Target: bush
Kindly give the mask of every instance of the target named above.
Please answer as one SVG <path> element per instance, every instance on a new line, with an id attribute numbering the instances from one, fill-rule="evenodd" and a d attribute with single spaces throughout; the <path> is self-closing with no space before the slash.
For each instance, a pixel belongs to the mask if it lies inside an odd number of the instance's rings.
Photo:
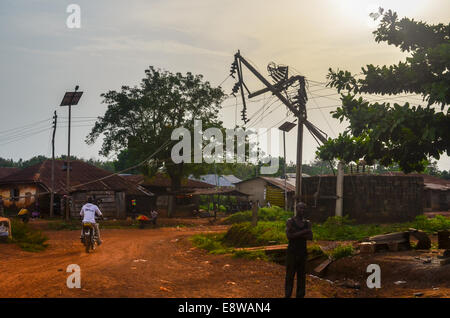
<path id="1" fill-rule="evenodd" d="M 276 205 L 271 207 L 264 207 L 259 209 L 258 214 L 258 221 L 282 221 L 286 222 L 288 218 L 292 217 L 294 213 L 284 210 Z M 242 211 L 244 212 L 239 212 L 227 217 L 224 221 L 225 224 L 233 224 L 246 222 L 250 222 L 252 219 L 252 211 Z"/>
<path id="2" fill-rule="evenodd" d="M 12 234 L 12 242 L 18 244 L 23 250 L 33 252 L 43 250 L 49 245 L 45 243 L 48 239 L 40 230 L 34 229 L 29 225 L 17 220 L 11 220 Z"/>
<path id="3" fill-rule="evenodd" d="M 257 226 L 253 227 L 250 223 L 246 222 L 232 225 L 230 229 L 226 233 L 223 238 L 224 245 L 238 247 L 246 247 L 266 245 L 275 243 L 279 244 L 288 242 L 285 233 L 285 226 L 284 222 L 259 222 Z"/>
<path id="4" fill-rule="evenodd" d="M 354 249 L 352 245 L 339 245 L 334 249 L 329 252 L 328 255 L 335 260 L 345 257 L 354 255 Z"/>
<path id="5" fill-rule="evenodd" d="M 221 242 L 223 238 L 223 234 L 199 234 L 191 237 L 190 239 L 194 246 L 198 247 L 199 248 L 204 249 L 213 254 L 223 254 L 231 251 L 231 250 L 224 247 L 223 246 Z"/>
<path id="6" fill-rule="evenodd" d="M 437 215 L 433 218 L 428 218 L 424 215 L 419 215 L 411 225 L 410 227 L 420 230 L 430 234 L 430 233 L 434 233 L 438 231 L 446 230 L 450 229 L 450 218 L 447 218 L 441 215 Z"/>

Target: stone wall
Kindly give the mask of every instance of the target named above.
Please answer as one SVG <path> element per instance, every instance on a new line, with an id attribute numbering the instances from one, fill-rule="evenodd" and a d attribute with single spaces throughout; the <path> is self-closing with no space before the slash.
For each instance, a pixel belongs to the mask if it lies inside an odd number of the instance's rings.
<path id="1" fill-rule="evenodd" d="M 344 180 L 343 211 L 344 216 L 347 215 L 358 223 L 365 223 L 400 222 L 412 220 L 418 215 L 423 214 L 423 178 L 414 176 L 390 176 L 368 175 L 345 175 Z M 302 184 L 303 200 L 307 203 L 308 208 L 307 212 L 311 220 L 319 222 L 325 221 L 328 217 L 335 215 L 336 193 L 336 176 L 316 176 L 302 179 Z M 313 195 L 319 190 L 318 197 Z"/>

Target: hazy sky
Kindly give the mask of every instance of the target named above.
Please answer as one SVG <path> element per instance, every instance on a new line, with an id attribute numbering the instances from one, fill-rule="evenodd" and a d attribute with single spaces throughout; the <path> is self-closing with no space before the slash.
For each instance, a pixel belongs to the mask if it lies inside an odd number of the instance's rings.
<path id="1" fill-rule="evenodd" d="M 51 155 L 51 117 L 55 109 L 60 117 L 56 145 L 57 155 L 67 153 L 67 108 L 58 107 L 65 91 L 79 85 L 84 94 L 78 106 L 73 107 L 72 154 L 86 158 L 99 157 L 100 140 L 92 147 L 83 142 L 93 124 L 93 117 L 104 114 L 107 105 L 102 104 L 100 94 L 123 85 L 137 85 L 144 76 L 144 70 L 150 65 L 174 72 L 191 72 L 201 74 L 214 85 L 218 85 L 227 77 L 234 54 L 238 49 L 267 77 L 266 66 L 271 61 L 288 65 L 310 80 L 308 114 L 309 120 L 333 138 L 346 127 L 328 114 L 339 102 L 334 90 L 324 89 L 318 82 L 324 82 L 329 67 L 349 70 L 358 73 L 361 66 L 371 63 L 380 65 L 397 63 L 405 57 L 399 50 L 386 44 L 376 44 L 372 32 L 376 28 L 367 15 L 379 6 L 397 11 L 400 17 L 406 16 L 432 23 L 448 23 L 450 19 L 450 0 L 365 1 L 359 0 L 274 1 L 248 0 L 181 0 L 177 1 L 143 0 L 117 1 L 107 0 L 57 0 L 0 0 L 0 60 L 1 72 L 0 157 L 27 159 L 38 154 Z M 264 117 L 256 126 L 270 128 L 287 116 L 285 107 L 268 102 Z M 70 29 L 66 26 L 67 6 L 72 3 L 81 6 L 81 29 Z M 222 113 L 224 123 L 232 128 L 235 124 L 235 98 L 225 101 Z M 306 133 L 304 144 L 304 163 L 313 160 L 316 147 L 314 139 Z M 288 160 L 295 161 L 296 133 L 294 129 L 287 137 Z M 249 117 L 268 100 L 250 103 L 248 109 Z M 450 158 L 444 157 L 438 162 L 441 169 L 450 169 Z M 246 79 L 254 89 L 261 87 L 247 72 Z M 229 78 L 222 86 L 228 94 L 231 90 L 233 83 Z M 413 96 L 396 100 L 416 103 L 421 100 Z M 238 124 L 240 124 L 240 105 L 238 105 Z M 373 100 L 384 98 L 374 96 Z"/>

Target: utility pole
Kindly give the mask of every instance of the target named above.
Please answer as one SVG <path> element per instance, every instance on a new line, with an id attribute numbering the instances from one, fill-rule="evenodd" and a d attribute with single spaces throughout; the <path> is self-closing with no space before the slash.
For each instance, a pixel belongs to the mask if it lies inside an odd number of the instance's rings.
<path id="1" fill-rule="evenodd" d="M 307 120 L 306 111 L 306 101 L 307 101 L 305 77 L 300 75 L 288 77 L 288 66 L 278 66 L 273 63 L 268 64 L 268 70 L 275 84 L 272 84 L 259 73 L 238 51 L 235 55 L 235 59 L 233 63 L 230 71 L 233 78 L 235 72 L 238 72 L 238 81 L 233 88 L 233 95 L 241 89 L 241 95 L 244 96 L 243 87 L 249 92 L 248 98 L 256 97 L 267 92 L 271 92 L 298 118 L 297 152 L 296 183 L 295 203 L 301 202 L 302 165 L 303 125 L 316 137 L 322 142 L 325 143 L 327 139 L 314 125 Z M 243 81 L 242 70 L 242 64 L 259 79 L 266 87 L 251 94 Z M 298 89 L 297 95 L 292 98 L 285 94 L 287 89 L 297 83 Z M 247 123 L 245 98 L 243 97 L 243 102 L 244 108 L 242 112 L 244 123 Z"/>
<path id="2" fill-rule="evenodd" d="M 338 169 L 336 187 L 336 197 L 337 197 L 336 201 L 335 216 L 343 216 L 343 197 L 344 177 L 344 165 L 342 161 L 339 161 L 338 165 Z"/>
<path id="3" fill-rule="evenodd" d="M 65 219 L 69 221 L 70 213 L 69 201 L 70 195 L 70 157 L 71 123 L 71 108 L 73 105 L 77 105 L 79 100 L 84 92 L 78 92 L 79 87 L 78 84 L 73 92 L 66 92 L 66 93 L 60 106 L 69 106 L 68 129 L 68 152 L 66 166 L 67 170 L 66 181 L 66 190 L 67 194 L 66 199 L 65 210 Z"/>
<path id="4" fill-rule="evenodd" d="M 55 136 L 57 124 L 57 113 L 58 112 L 54 111 L 53 121 L 53 125 L 52 146 L 52 154 L 51 175 L 51 183 L 50 204 L 50 217 L 51 219 L 54 215 L 54 171 L 55 151 Z"/>

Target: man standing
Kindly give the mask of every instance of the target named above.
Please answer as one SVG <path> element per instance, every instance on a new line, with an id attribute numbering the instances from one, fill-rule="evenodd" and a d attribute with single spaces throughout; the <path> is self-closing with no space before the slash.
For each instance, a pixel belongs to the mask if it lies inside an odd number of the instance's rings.
<path id="1" fill-rule="evenodd" d="M 286 234 L 289 241 L 287 250 L 286 269 L 285 292 L 285 297 L 290 298 L 292 294 L 294 279 L 296 272 L 297 274 L 297 284 L 296 297 L 301 298 L 305 297 L 306 274 L 307 244 L 307 240 L 312 240 L 313 235 L 310 222 L 304 218 L 304 213 L 306 206 L 306 204 L 300 201 L 296 206 L 296 215 L 288 220 L 286 224 Z"/>

